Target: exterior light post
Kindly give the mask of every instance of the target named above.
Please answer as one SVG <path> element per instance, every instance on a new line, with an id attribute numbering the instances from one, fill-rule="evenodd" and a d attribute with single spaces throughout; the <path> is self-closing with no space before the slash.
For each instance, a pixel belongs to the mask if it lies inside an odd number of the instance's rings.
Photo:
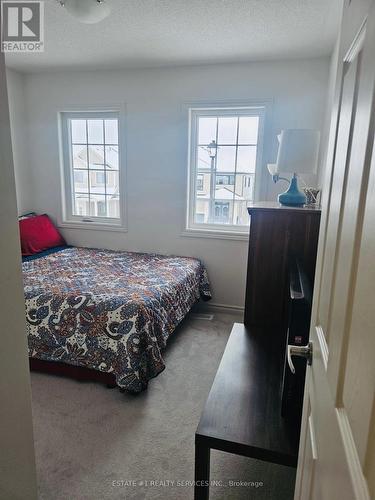
<path id="1" fill-rule="evenodd" d="M 215 163 L 217 155 L 217 151 L 218 147 L 216 141 L 212 140 L 210 144 L 206 147 L 211 161 L 210 174 L 211 172 L 210 185 L 210 191 L 209 214 L 209 222 L 212 223 L 214 216 L 214 208 L 215 190 L 216 178 L 215 167 Z"/>

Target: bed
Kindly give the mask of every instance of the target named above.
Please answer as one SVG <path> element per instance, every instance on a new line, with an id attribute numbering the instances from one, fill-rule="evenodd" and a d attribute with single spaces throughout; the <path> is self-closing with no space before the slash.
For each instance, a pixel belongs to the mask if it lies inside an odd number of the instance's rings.
<path id="1" fill-rule="evenodd" d="M 211 296 L 206 270 L 199 260 L 191 258 L 62 246 L 23 258 L 23 266 L 29 357 L 34 366 L 46 362 L 89 370 L 95 374 L 100 373 L 112 378 L 120 388 L 132 392 L 140 392 L 146 388 L 149 380 L 157 375 L 165 368 L 162 353 L 169 337 L 198 299 L 209 300 Z"/>

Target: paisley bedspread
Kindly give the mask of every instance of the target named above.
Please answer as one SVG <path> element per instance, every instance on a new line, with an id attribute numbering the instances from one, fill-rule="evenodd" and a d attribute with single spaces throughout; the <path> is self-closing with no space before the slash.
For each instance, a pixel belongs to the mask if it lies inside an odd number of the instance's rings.
<path id="1" fill-rule="evenodd" d="M 165 368 L 162 353 L 168 338 L 193 305 L 200 297 L 207 300 L 211 297 L 206 270 L 198 259 L 191 258 L 71 247 L 67 247 L 23 263 L 23 269 L 28 335 L 29 356 L 45 360 L 63 362 L 115 374 L 118 386 L 133 392 L 139 392 L 147 387 L 148 380 L 160 373 Z"/>

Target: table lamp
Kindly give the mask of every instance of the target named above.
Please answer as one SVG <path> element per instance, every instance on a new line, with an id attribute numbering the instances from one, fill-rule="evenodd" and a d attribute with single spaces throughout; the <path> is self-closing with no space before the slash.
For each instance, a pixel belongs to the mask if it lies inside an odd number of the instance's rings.
<path id="1" fill-rule="evenodd" d="M 278 196 L 278 200 L 282 205 L 293 206 L 303 206 L 306 202 L 306 197 L 304 193 L 299 190 L 297 174 L 312 174 L 316 172 L 317 166 L 320 135 L 319 131 L 307 129 L 288 129 L 282 131 L 278 137 L 279 143 L 278 155 L 276 164 L 272 164 L 268 165 L 268 169 L 273 178 L 274 182 L 282 179 L 288 181 L 285 177 L 280 177 L 279 173 L 293 173 L 288 190 Z"/>

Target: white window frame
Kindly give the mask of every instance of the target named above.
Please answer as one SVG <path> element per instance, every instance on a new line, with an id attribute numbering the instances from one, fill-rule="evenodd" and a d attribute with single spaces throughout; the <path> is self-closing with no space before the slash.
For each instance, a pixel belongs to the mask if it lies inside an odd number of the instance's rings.
<path id="1" fill-rule="evenodd" d="M 195 222 L 195 203 L 197 168 L 197 134 L 198 118 L 204 116 L 233 116 L 234 111 L 237 116 L 259 116 L 259 121 L 256 162 L 254 184 L 255 182 L 254 197 L 254 201 L 256 200 L 260 191 L 260 185 L 262 177 L 262 161 L 264 145 L 265 125 L 266 116 L 268 113 L 269 99 L 248 103 L 220 103 L 190 105 L 188 108 L 189 122 L 188 173 L 188 186 L 187 201 L 186 224 L 185 229 L 182 234 L 184 236 L 197 236 L 230 239 L 248 239 L 249 225 L 244 226 L 238 225 L 199 223 Z"/>
<path id="2" fill-rule="evenodd" d="M 114 108 L 94 109 L 63 111 L 58 112 L 60 144 L 61 187 L 62 203 L 62 212 L 59 226 L 63 227 L 89 229 L 97 230 L 126 231 L 126 216 L 125 161 L 125 121 L 124 110 L 119 107 Z M 71 162 L 72 155 L 71 146 L 71 138 L 69 121 L 72 119 L 114 119 L 118 120 L 119 175 L 119 203 L 120 217 L 116 218 L 96 216 L 81 216 L 73 213 L 73 170 Z"/>

